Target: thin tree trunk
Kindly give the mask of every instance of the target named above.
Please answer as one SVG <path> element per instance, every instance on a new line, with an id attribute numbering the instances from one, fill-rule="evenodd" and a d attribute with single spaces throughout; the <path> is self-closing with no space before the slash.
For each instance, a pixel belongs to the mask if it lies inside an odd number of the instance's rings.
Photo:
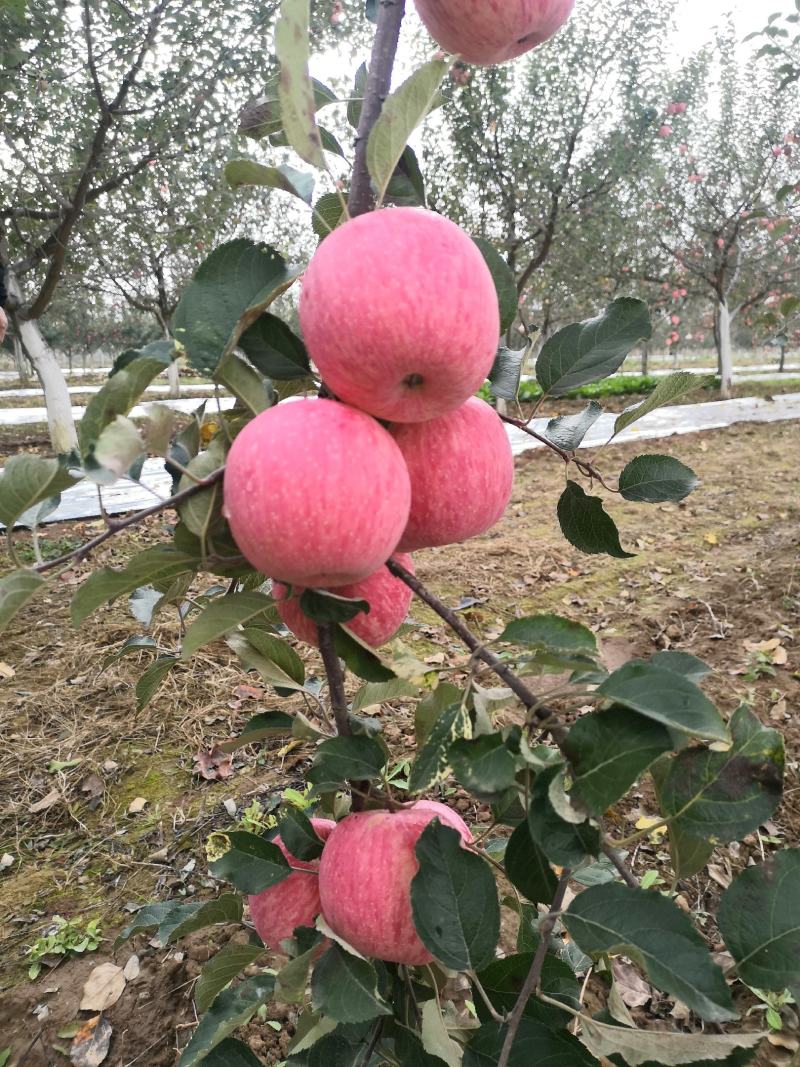
<path id="1" fill-rule="evenodd" d="M 25 320 L 15 314 L 15 324 L 19 334 L 22 346 L 38 377 L 44 392 L 51 443 L 56 455 L 66 455 L 78 451 L 78 440 L 66 378 L 53 351 L 44 339 L 35 320 Z M 19 304 L 23 305 L 22 294 L 16 278 L 9 271 L 8 278 L 9 291 Z"/>
<path id="2" fill-rule="evenodd" d="M 648 376 L 649 362 L 649 345 L 646 343 L 642 345 L 641 354 L 641 376 Z"/>
<path id="3" fill-rule="evenodd" d="M 723 300 L 719 305 L 718 314 L 720 373 L 720 397 L 725 400 L 730 399 L 732 395 L 733 377 L 733 357 L 731 327 L 732 318 L 727 304 Z"/>
<path id="4" fill-rule="evenodd" d="M 780 360 L 779 373 L 784 373 L 785 369 L 786 345 L 780 345 Z"/>
<path id="5" fill-rule="evenodd" d="M 27 385 L 30 377 L 29 372 L 29 365 L 25 357 L 24 352 L 19 337 L 15 334 L 12 339 L 12 345 L 13 357 L 18 376 L 23 385 Z"/>
<path id="6" fill-rule="evenodd" d="M 180 398 L 180 388 L 179 365 L 176 359 L 168 366 L 167 375 L 169 386 L 169 394 L 170 398 Z"/>

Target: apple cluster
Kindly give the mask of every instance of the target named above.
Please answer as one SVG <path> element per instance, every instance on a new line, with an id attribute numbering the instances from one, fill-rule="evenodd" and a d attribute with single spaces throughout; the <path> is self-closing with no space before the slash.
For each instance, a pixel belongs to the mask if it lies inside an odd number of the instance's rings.
<path id="1" fill-rule="evenodd" d="M 502 517 L 512 492 L 514 473 L 512 452 L 504 426 L 491 406 L 474 396 L 493 366 L 499 334 L 499 309 L 492 276 L 476 244 L 445 217 L 420 208 L 392 208 L 357 217 L 331 233 L 320 246 L 305 273 L 300 302 L 300 322 L 309 353 L 325 384 L 328 397 L 288 400 L 258 415 L 235 439 L 226 464 L 224 507 L 234 538 L 250 564 L 271 578 L 283 623 L 301 640 L 317 645 L 317 627 L 301 610 L 299 597 L 308 586 L 367 601 L 371 611 L 357 615 L 348 625 L 356 636 L 374 648 L 393 637 L 408 614 L 410 591 L 383 566 L 392 555 L 413 572 L 412 551 L 459 542 L 485 532 Z"/>
<path id="2" fill-rule="evenodd" d="M 467 845 L 473 839 L 468 827 L 456 812 L 439 802 L 422 800 L 398 811 L 375 810 L 351 814 L 338 823 L 324 819 L 310 820 L 324 846 L 320 860 L 301 862 L 289 852 L 279 836 L 274 839 L 294 871 L 281 883 L 249 898 L 250 912 L 257 932 L 267 946 L 277 951 L 298 926 L 313 927 L 317 915 L 321 914 L 334 934 L 363 955 L 411 966 L 429 963 L 434 959 L 420 939 L 414 925 L 411 898 L 411 883 L 419 867 L 414 848 L 425 827 L 435 818 L 457 831 Z"/>

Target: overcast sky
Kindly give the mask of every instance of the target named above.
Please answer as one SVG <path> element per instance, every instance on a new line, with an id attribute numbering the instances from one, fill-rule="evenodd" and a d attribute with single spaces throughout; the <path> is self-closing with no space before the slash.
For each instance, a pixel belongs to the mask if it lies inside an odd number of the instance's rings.
<path id="1" fill-rule="evenodd" d="M 734 14 L 741 37 L 763 28 L 772 12 L 782 10 L 788 13 L 795 10 L 790 0 L 772 0 L 766 4 L 759 0 L 681 0 L 676 20 L 680 30 L 675 42 L 676 50 L 683 54 L 689 54 L 704 44 L 712 37 L 714 27 L 721 24 L 729 11 Z"/>

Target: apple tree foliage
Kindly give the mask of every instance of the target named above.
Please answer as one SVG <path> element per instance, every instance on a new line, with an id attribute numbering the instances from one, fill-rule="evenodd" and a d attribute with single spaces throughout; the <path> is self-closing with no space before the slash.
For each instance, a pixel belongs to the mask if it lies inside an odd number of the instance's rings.
<path id="1" fill-rule="evenodd" d="M 47 588 L 48 577 L 129 526 L 169 509 L 174 516 L 170 541 L 147 548 L 119 568 L 98 568 L 76 591 L 70 609 L 75 627 L 105 603 L 125 596 L 179 606 L 184 624 L 180 645 L 161 649 L 148 637 L 129 638 L 116 653 L 149 651 L 153 658 L 135 688 L 138 707 L 147 705 L 170 670 L 221 639 L 274 695 L 274 707 L 255 716 L 226 750 L 280 738 L 309 740 L 316 747 L 307 777 L 314 809 L 343 815 L 357 781 L 360 803 L 383 807 L 459 786 L 492 811 L 487 830 L 469 851 L 453 847 L 453 833 L 434 820 L 416 845 L 419 868 L 410 888 L 416 931 L 437 963 L 417 969 L 360 957 L 319 929 L 299 928 L 285 946 L 289 959 L 280 970 L 256 968 L 264 946 L 233 943 L 207 963 L 194 993 L 202 1020 L 181 1055 L 180 1066 L 231 1067 L 258 1063 L 235 1033 L 272 997 L 297 1006 L 299 1017 L 288 1060 L 290 1065 L 552 1065 L 748 1063 L 763 1034 L 742 1029 L 730 985 L 736 980 L 768 994 L 800 993 L 800 849 L 776 852 L 735 879 L 703 927 L 675 902 L 681 881 L 701 872 L 715 847 L 755 832 L 781 803 L 784 765 L 783 739 L 743 705 L 727 720 L 703 690 L 710 668 L 691 655 L 669 650 L 607 670 L 590 628 L 548 613 L 516 619 L 492 642 L 481 643 L 457 614 L 416 581 L 412 589 L 445 620 L 472 653 L 469 679 L 455 686 L 397 642 L 377 653 L 356 641 L 346 626 L 364 605 L 317 592 L 304 598 L 304 610 L 320 624 L 335 627 L 338 656 L 360 682 L 335 735 L 323 707 L 342 682 L 337 663 L 325 694 L 285 637 L 266 576 L 253 572 L 237 549 L 221 511 L 221 486 L 229 444 L 254 415 L 298 392 L 321 389 L 302 340 L 273 309 L 302 271 L 274 249 L 243 238 L 224 243 L 210 254 L 184 291 L 175 315 L 176 341 L 160 341 L 122 352 L 79 426 L 79 453 L 59 459 L 23 454 L 9 461 L 0 480 L 0 517 L 13 548 L 14 525 L 34 527 L 79 478 L 103 485 L 140 475 L 145 455 L 165 457 L 173 477 L 173 496 L 125 519 L 108 518 L 101 534 L 59 559 L 15 569 L 0 579 L 0 628 Z M 545 441 L 564 468 L 567 483 L 554 509 L 566 539 L 583 552 L 630 557 L 612 517 L 615 495 L 648 508 L 684 499 L 698 484 L 692 470 L 668 456 L 641 455 L 614 477 L 576 451 L 601 412 L 591 403 L 583 412 L 551 420 Z M 315 204 L 314 229 L 320 240 L 345 217 L 346 189 L 312 192 L 314 176 L 325 186 L 330 152 L 314 118 L 335 102 L 316 94 L 307 72 L 308 0 L 283 0 L 276 47 L 285 77 L 263 113 L 263 136 L 288 141 L 307 164 L 294 170 L 238 160 L 229 167 L 230 184 L 259 183 Z M 150 929 L 163 946 L 199 929 L 243 919 L 243 896 L 277 885 L 292 872 L 270 836 L 239 830 L 213 835 L 209 871 L 227 885 L 214 901 L 153 903 L 140 909 L 123 936 Z M 651 330 L 647 307 L 625 295 L 590 319 L 554 332 L 540 351 L 535 372 L 544 394 L 553 398 L 611 374 Z M 435 104 L 448 65 L 437 58 L 421 67 L 385 100 L 363 151 L 373 189 L 384 202 L 418 203 L 426 196 L 409 138 Z M 651 782 L 669 841 L 674 882 L 663 891 L 640 884 L 628 861 L 633 839 L 615 841 L 608 814 L 637 782 Z M 232 411 L 203 410 L 178 433 L 164 412 L 136 424 L 127 415 L 148 384 L 180 353 L 237 398 Z M 637 1026 L 618 996 L 610 960 L 626 956 L 654 987 L 686 1006 L 694 1023 L 685 1030 L 650 1032 Z M 404 781 L 397 778 L 378 722 L 363 712 L 398 697 L 416 701 L 417 750 Z M 323 847 L 306 817 L 287 804 L 275 812 L 278 828 L 300 859 L 314 859 Z M 617 417 L 615 433 L 692 387 L 686 376 L 674 375 L 646 403 Z M 520 362 L 501 346 L 490 384 L 496 395 L 514 401 Z M 515 279 L 501 255 L 482 242 L 507 322 Z M 608 990 L 608 1008 L 596 1014 L 583 1004 L 580 981 L 592 966 Z M 518 919 L 516 942 L 498 953 L 501 908 Z M 731 955 L 727 973 L 712 956 L 706 935 L 714 930 Z M 308 716 L 280 702 L 296 693 L 307 697 Z M 367 5 L 367 17 L 389 18 L 387 5 Z M 547 677 L 568 675 L 557 693 L 548 693 Z"/>

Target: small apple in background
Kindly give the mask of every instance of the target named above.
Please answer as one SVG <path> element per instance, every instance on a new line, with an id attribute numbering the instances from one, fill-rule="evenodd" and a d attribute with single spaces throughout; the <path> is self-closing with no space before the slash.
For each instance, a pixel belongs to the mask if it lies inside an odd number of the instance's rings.
<path id="1" fill-rule="evenodd" d="M 258 894 L 249 896 L 248 901 L 254 926 L 265 945 L 275 951 L 279 951 L 281 941 L 291 937 L 295 929 L 300 926 L 314 926 L 316 917 L 320 912 L 320 901 L 318 871 L 320 860 L 304 861 L 299 860 L 289 852 L 278 835 L 273 841 L 280 849 L 292 867 L 301 869 L 292 873 L 280 883 Z M 311 818 L 311 823 L 318 836 L 325 842 L 337 825 L 333 820 Z"/>
<path id="2" fill-rule="evenodd" d="M 395 425 L 390 429 L 406 461 L 411 481 L 411 508 L 408 523 L 399 544 L 400 550 L 407 551 L 459 542 L 484 533 L 502 517 L 510 498 L 514 480 L 514 461 L 509 439 L 502 422 L 491 406 L 474 396 L 455 411 L 423 423 Z"/>
<path id="3" fill-rule="evenodd" d="M 373 648 L 378 648 L 393 637 L 407 617 L 413 593 L 403 582 L 394 576 L 382 565 L 377 571 L 362 581 L 349 585 L 337 587 L 334 592 L 341 597 L 366 600 L 370 605 L 369 613 L 361 612 L 345 624 L 359 638 Z M 285 625 L 301 640 L 310 645 L 318 647 L 318 637 L 316 623 L 305 615 L 300 606 L 301 587 L 289 587 L 279 582 L 273 582 L 272 593 L 278 602 L 278 612 Z M 400 554 L 395 557 L 398 563 L 414 574 L 413 558 L 408 554 Z"/>
<path id="4" fill-rule="evenodd" d="M 464 61 L 484 65 L 492 65 L 516 58 L 541 44 L 555 34 L 567 21 L 574 7 L 574 0 L 415 0 L 418 13 L 431 35 L 444 50 L 459 54 Z"/>
<path id="5" fill-rule="evenodd" d="M 319 884 L 322 913 L 330 929 L 363 955 L 408 965 L 420 965 L 431 962 L 433 957 L 418 937 L 413 920 L 411 900 L 411 883 L 419 868 L 414 848 L 426 826 L 435 818 L 459 832 L 464 842 L 472 842 L 471 831 L 460 817 L 446 805 L 431 801 L 422 801 L 395 813 L 384 810 L 351 814 L 340 822 L 327 840 L 320 864 Z"/>
<path id="6" fill-rule="evenodd" d="M 6 334 L 8 324 L 8 320 L 5 312 L 1 306 L 0 308 L 0 344 L 2 344 Z"/>
<path id="7" fill-rule="evenodd" d="M 409 514 L 410 482 L 404 459 L 390 434 L 371 417 L 349 406 L 331 400 L 305 399 L 278 404 L 257 416 L 237 436 L 228 455 L 224 485 L 224 510 L 236 543 L 249 562 L 262 573 L 287 584 L 327 588 L 351 584 L 368 577 L 382 566 L 396 548 Z"/>
<path id="8" fill-rule="evenodd" d="M 498 302 L 492 276 L 477 246 L 462 230 L 442 216 L 420 208 L 392 208 L 361 215 L 333 231 L 320 245 L 305 272 L 300 301 L 300 322 L 309 353 L 329 389 L 342 400 L 381 419 L 411 423 L 433 418 L 463 404 L 484 382 L 495 359 L 500 328 Z"/>

